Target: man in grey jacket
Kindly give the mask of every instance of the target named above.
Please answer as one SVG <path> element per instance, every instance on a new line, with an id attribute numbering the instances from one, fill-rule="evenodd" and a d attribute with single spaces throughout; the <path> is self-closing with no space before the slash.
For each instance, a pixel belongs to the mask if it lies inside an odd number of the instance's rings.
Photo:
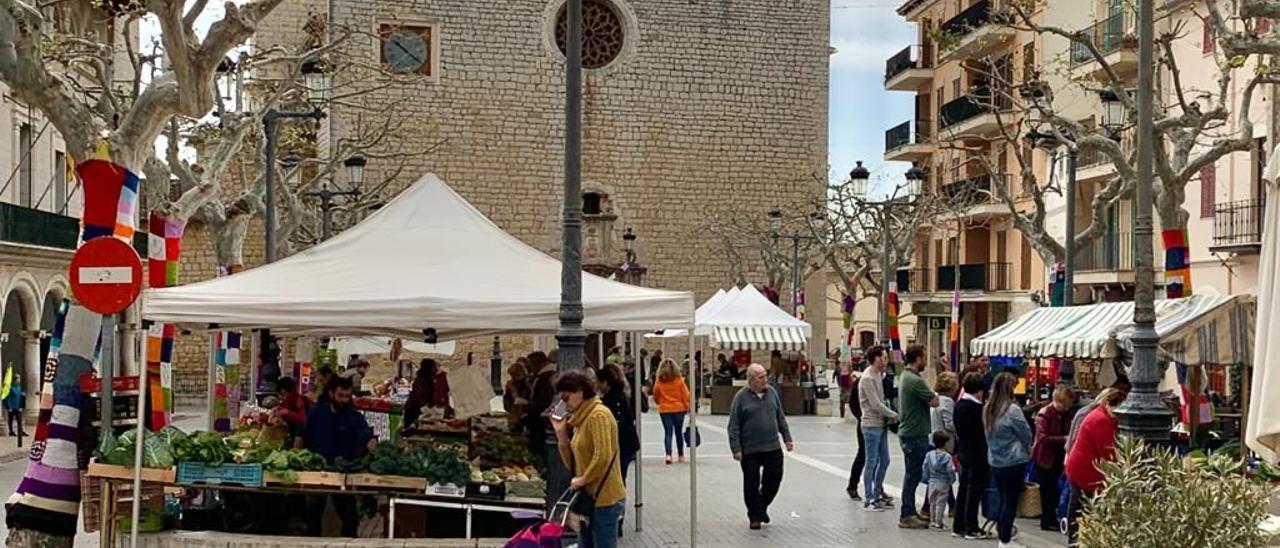
<path id="1" fill-rule="evenodd" d="M 778 392 L 767 384 L 767 371 L 760 364 L 753 364 L 747 369 L 748 385 L 737 393 L 731 405 L 728 427 L 729 444 L 735 460 L 740 462 L 744 478 L 744 497 L 751 529 L 759 531 L 762 523 L 769 523 L 768 507 L 777 495 L 782 479 L 784 458 L 779 440 L 780 435 L 788 452 L 795 450 Z"/>
<path id="2" fill-rule="evenodd" d="M 863 438 L 867 445 L 863 484 L 865 489 L 864 510 L 878 512 L 890 504 L 883 491 L 883 483 L 889 463 L 889 455 L 887 429 L 888 421 L 897 418 L 897 413 L 886 403 L 883 386 L 883 380 L 886 363 L 885 348 L 876 346 L 869 349 L 864 356 L 864 361 L 868 364 L 858 383 L 858 397 L 863 414 L 862 421 Z"/>

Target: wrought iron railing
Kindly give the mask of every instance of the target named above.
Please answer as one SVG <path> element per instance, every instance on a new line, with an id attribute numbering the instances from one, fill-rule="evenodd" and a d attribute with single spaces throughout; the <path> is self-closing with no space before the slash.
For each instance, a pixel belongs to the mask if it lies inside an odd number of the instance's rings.
<path id="1" fill-rule="evenodd" d="M 954 181 L 943 186 L 939 189 L 940 198 L 951 204 L 973 204 L 994 201 L 996 197 L 1008 191 L 1009 174 L 984 174 Z"/>
<path id="2" fill-rule="evenodd" d="M 1012 287 L 1012 264 L 1007 262 L 990 262 L 984 263 L 967 264 L 939 266 L 936 270 L 937 278 L 936 291 L 951 291 L 957 288 L 963 291 L 1009 291 Z"/>
<path id="3" fill-rule="evenodd" d="M 945 22 L 939 28 L 941 34 L 954 38 L 959 38 L 964 36 L 976 29 L 991 23 L 1005 22 L 1009 19 L 1006 12 L 999 6 L 993 6 L 992 0 L 981 0 Z"/>
<path id="4" fill-rule="evenodd" d="M 1136 41 L 1130 33 L 1134 26 L 1134 16 L 1128 9 L 1114 14 L 1080 31 L 1078 38 L 1072 40 L 1070 48 L 1070 61 L 1073 66 L 1094 61 L 1094 54 L 1088 49 L 1088 44 L 1093 43 L 1102 55 L 1106 55 L 1123 48 L 1137 49 Z"/>
<path id="5" fill-rule="evenodd" d="M 921 268 L 904 268 L 897 271 L 896 279 L 899 293 L 919 293 L 932 291 L 932 285 L 930 282 L 930 270 Z"/>
<path id="6" fill-rule="evenodd" d="M 991 87 L 983 85 L 974 87 L 970 93 L 952 100 L 942 105 L 939 110 L 939 129 L 943 129 L 968 120 L 983 114 L 989 113 L 996 109 L 1007 110 L 1012 107 L 1012 100 L 1008 93 L 994 92 Z"/>
<path id="7" fill-rule="evenodd" d="M 887 82 L 907 70 L 918 68 L 932 68 L 932 44 L 924 44 L 919 46 L 909 46 L 905 48 L 886 60 L 885 81 Z"/>
<path id="8" fill-rule="evenodd" d="M 1107 272 L 1130 271 L 1134 270 L 1133 243 L 1133 237 L 1131 232 L 1121 232 L 1104 235 L 1088 241 L 1076 251 L 1076 258 L 1074 268 L 1079 272 Z"/>
<path id="9" fill-rule="evenodd" d="M 8 203 L 0 203 L 0 241 L 72 250 L 76 248 L 79 235 L 79 222 L 76 218 Z"/>
<path id="10" fill-rule="evenodd" d="M 1262 223 L 1265 207 L 1265 200 L 1254 199 L 1217 204 L 1214 209 L 1215 213 L 1213 247 L 1261 246 L 1262 237 Z"/>
<path id="11" fill-rule="evenodd" d="M 927 144 L 932 139 L 931 124 L 929 120 L 914 120 L 914 131 L 912 131 L 912 121 L 904 122 L 885 131 L 885 152 L 891 151 L 903 146 L 911 144 Z"/>

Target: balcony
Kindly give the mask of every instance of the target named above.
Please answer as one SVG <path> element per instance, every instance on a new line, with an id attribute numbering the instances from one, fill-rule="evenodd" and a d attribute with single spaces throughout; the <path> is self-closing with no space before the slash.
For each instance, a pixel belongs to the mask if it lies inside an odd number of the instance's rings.
<path id="1" fill-rule="evenodd" d="M 1089 241 L 1075 251 L 1075 272 L 1074 280 L 1076 285 L 1101 285 L 1130 284 L 1134 282 L 1133 234 L 1129 232 L 1107 234 Z"/>
<path id="2" fill-rule="evenodd" d="M 958 268 L 954 265 L 945 265 L 936 268 L 936 291 L 952 291 L 958 289 L 964 291 L 998 292 L 1012 290 L 1012 264 L 1007 262 L 993 263 L 961 264 Z"/>
<path id="3" fill-rule="evenodd" d="M 913 132 L 911 121 L 904 122 L 886 131 L 885 136 L 885 160 L 911 162 L 927 160 L 935 151 L 935 145 L 932 138 L 931 122 L 927 120 L 915 120 Z"/>
<path id="4" fill-rule="evenodd" d="M 933 290 L 930 278 L 931 270 L 920 268 L 904 268 L 897 271 L 896 279 L 898 290 L 900 294 L 914 293 L 926 293 Z"/>
<path id="5" fill-rule="evenodd" d="M 919 46 L 909 46 L 893 56 L 886 61 L 885 82 L 885 89 L 893 91 L 916 91 L 930 83 L 933 77 L 932 60 L 932 51 L 933 47 L 930 43 Z"/>
<path id="6" fill-rule="evenodd" d="M 1262 239 L 1262 224 L 1265 207 L 1265 200 L 1245 200 L 1215 205 L 1214 232 L 1213 242 L 1210 248 L 1210 252 L 1224 252 L 1240 254 L 1255 254 L 1260 252 Z"/>
<path id="7" fill-rule="evenodd" d="M 79 236 L 79 222 L 75 218 L 7 203 L 0 203 L 0 241 L 5 242 L 53 248 L 71 251 L 76 249 Z"/>
<path id="8" fill-rule="evenodd" d="M 1002 3 L 989 0 L 981 0 L 938 27 L 942 38 L 939 48 L 939 63 L 954 60 L 978 59 L 1012 43 L 1016 36 L 1017 31 L 1008 24 L 1010 17 Z"/>
<path id="9" fill-rule="evenodd" d="M 964 217 L 990 217 L 1008 214 L 1008 208 L 998 197 L 1008 191 L 1009 174 L 985 174 L 955 181 L 939 187 L 939 199 Z"/>
<path id="10" fill-rule="evenodd" d="M 1105 62 L 1122 78 L 1133 77 L 1136 73 L 1138 63 L 1137 54 L 1137 41 L 1134 34 L 1135 24 L 1134 14 L 1129 10 L 1124 10 L 1079 31 L 1079 37 L 1071 42 L 1069 57 L 1072 73 L 1099 79 L 1107 78 L 1105 71 L 1089 49 L 1088 44 L 1094 44 Z"/>
<path id="11" fill-rule="evenodd" d="M 939 137 L 961 139 L 968 137 L 978 137 L 985 138 L 994 136 L 999 133 L 1002 123 L 1013 123 L 1013 117 L 1009 116 L 1002 120 L 995 112 L 1006 112 L 1012 109 L 1012 101 L 1007 93 L 993 93 L 988 86 L 978 86 L 968 94 L 943 104 L 939 110 Z"/>
<path id="12" fill-rule="evenodd" d="M 1100 148 L 1086 146 L 1080 148 L 1077 158 L 1076 174 L 1078 183 L 1101 182 L 1112 177 L 1117 172 L 1114 162 Z M 1121 142 L 1121 148 L 1125 155 L 1131 154 L 1134 148 L 1134 141 L 1131 133 L 1126 132 Z"/>

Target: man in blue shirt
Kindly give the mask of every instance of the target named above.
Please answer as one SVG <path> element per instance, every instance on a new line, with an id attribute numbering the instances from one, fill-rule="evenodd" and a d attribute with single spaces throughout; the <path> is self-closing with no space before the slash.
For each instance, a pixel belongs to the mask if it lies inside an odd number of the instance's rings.
<path id="1" fill-rule="evenodd" d="M 338 458 L 354 459 L 376 446 L 377 440 L 363 415 L 352 407 L 352 379 L 345 377 L 334 377 L 326 389 L 327 399 L 309 411 L 302 435 L 295 438 L 295 447 L 304 447 L 322 456 L 331 464 Z M 308 535 L 320 536 L 322 528 L 322 519 L 327 500 L 331 499 L 342 523 L 341 536 L 351 538 L 357 535 L 358 520 L 355 498 L 350 496 L 331 495 L 311 497 L 308 502 L 307 521 Z"/>

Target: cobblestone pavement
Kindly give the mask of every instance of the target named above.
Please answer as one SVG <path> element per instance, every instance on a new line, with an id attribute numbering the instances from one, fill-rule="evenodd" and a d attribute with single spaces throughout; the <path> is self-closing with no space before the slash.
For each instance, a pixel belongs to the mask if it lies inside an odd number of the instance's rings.
<path id="1" fill-rule="evenodd" d="M 996 546 L 996 541 L 967 541 L 951 537 L 950 531 L 900 530 L 897 526 L 898 512 L 866 513 L 844 493 L 849 467 L 856 450 L 854 422 L 830 417 L 794 417 L 789 419 L 797 451 L 788 455 L 781 492 L 769 511 L 774 522 L 760 531 L 749 531 L 741 494 L 741 471 L 729 452 L 724 430 L 728 418 L 721 416 L 699 416 L 699 423 L 704 439 L 698 455 L 698 545 L 708 547 L 839 547 L 862 546 L 891 547 L 969 547 Z M 644 416 L 643 449 L 643 532 L 634 532 L 634 508 L 628 508 L 626 528 L 621 545 L 630 548 L 690 546 L 689 477 L 690 463 L 663 465 L 662 427 L 656 412 Z M 1017 540 L 1029 548 L 1065 546 L 1064 537 L 1039 531 L 1036 520 L 1019 520 L 1018 525 L 1023 532 Z M 886 489 L 891 496 L 899 496 L 902 477 L 901 453 L 896 438 L 891 441 L 891 466 L 886 479 Z M 916 497 L 923 501 L 923 488 Z"/>

